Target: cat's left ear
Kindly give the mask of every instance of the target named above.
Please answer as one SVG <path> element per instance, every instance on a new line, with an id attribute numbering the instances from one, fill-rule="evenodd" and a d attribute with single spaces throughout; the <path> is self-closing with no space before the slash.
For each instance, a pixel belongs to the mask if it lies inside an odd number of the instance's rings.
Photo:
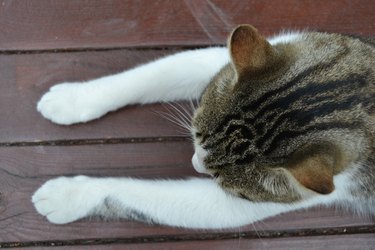
<path id="1" fill-rule="evenodd" d="M 279 58 L 278 53 L 266 39 L 258 33 L 257 29 L 250 25 L 240 25 L 233 31 L 229 38 L 228 45 L 232 61 L 237 73 L 238 78 L 246 76 L 255 76 L 267 72 L 267 70 L 273 67 Z"/>

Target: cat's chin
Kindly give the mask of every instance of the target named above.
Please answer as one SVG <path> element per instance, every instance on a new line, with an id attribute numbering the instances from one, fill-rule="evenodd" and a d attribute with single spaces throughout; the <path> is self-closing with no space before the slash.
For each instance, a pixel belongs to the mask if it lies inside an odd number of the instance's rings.
<path id="1" fill-rule="evenodd" d="M 204 167 L 203 162 L 198 156 L 195 152 L 192 158 L 192 164 L 194 168 L 198 173 L 210 175 L 206 168 Z"/>

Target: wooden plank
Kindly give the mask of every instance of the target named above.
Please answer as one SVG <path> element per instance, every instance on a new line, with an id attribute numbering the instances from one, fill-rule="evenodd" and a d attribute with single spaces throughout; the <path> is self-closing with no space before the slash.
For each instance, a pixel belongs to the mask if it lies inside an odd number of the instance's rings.
<path id="1" fill-rule="evenodd" d="M 161 249 L 166 250 L 170 249 L 174 250 L 195 249 L 215 250 L 240 249 L 278 249 L 284 250 L 315 249 L 321 250 L 330 249 L 336 250 L 349 249 L 373 250 L 375 242 L 375 234 L 355 234 L 353 235 L 337 235 L 325 236 L 303 237 L 292 237 L 270 238 L 248 239 L 240 238 L 228 240 L 188 241 L 170 242 L 154 243 L 146 242 L 134 244 L 123 244 L 121 240 L 110 242 L 103 240 L 87 240 L 81 244 L 72 242 L 33 242 L 23 243 L 26 246 L 37 246 L 32 249 L 56 249 L 91 249 L 95 250 L 100 249 L 109 249 L 113 250 L 122 249 L 135 249 L 139 250 L 146 249 L 156 250 Z M 10 243 L 9 245 L 17 247 L 22 243 Z"/>
<path id="2" fill-rule="evenodd" d="M 12 242 L 109 238 L 123 238 L 159 235 L 163 238 L 169 235 L 191 235 L 200 238 L 206 233 L 215 234 L 226 232 L 236 233 L 249 231 L 256 235 L 268 231 L 294 229 L 344 227 L 351 227 L 361 225 L 374 225 L 370 220 L 356 217 L 348 213 L 338 212 L 333 209 L 318 208 L 285 214 L 243 227 L 230 230 L 207 230 L 209 231 L 179 229 L 161 226 L 150 226 L 135 222 L 121 221 L 104 222 L 98 219 L 85 220 L 66 225 L 59 226 L 50 224 L 42 217 L 36 213 L 30 201 L 31 194 L 45 181 L 58 175 L 70 175 L 83 174 L 97 176 L 128 176 L 148 178 L 178 178 L 197 175 L 191 166 L 190 161 L 192 149 L 188 142 L 170 142 L 168 143 L 142 143 L 118 145 L 95 145 L 60 147 L 20 147 L 0 148 L 0 242 Z"/>
<path id="3" fill-rule="evenodd" d="M 0 209 L 0 241 L 37 240 L 43 239 L 95 237 L 100 235 L 109 237 L 114 233 L 118 235 L 130 235 L 155 234 L 158 230 L 149 226 L 131 222 L 123 222 L 104 223 L 99 221 L 87 222 L 80 222 L 65 226 L 58 226 L 52 225 L 36 213 L 30 201 L 32 193 L 45 181 L 58 175 L 73 175 L 82 174 L 98 176 L 128 176 L 148 178 L 193 176 L 194 172 L 190 165 L 192 151 L 190 143 L 143 143 L 122 145 L 63 147 L 24 147 L 0 148 L 0 188 L 1 192 Z M 174 232 L 174 229 L 167 229 L 161 232 Z"/>
<path id="4" fill-rule="evenodd" d="M 168 113 L 169 107 L 164 105 L 132 106 L 113 113 L 102 119 L 85 124 L 67 127 L 55 125 L 43 118 L 36 110 L 36 104 L 39 99 L 51 86 L 64 81 L 82 81 L 118 72 L 150 60 L 177 51 L 157 51 L 153 50 L 141 51 L 133 51 L 121 50 L 119 51 L 85 52 L 73 53 L 52 53 L 13 55 L 0 55 L 0 118 L 0 143 L 8 142 L 81 139 L 104 138 L 119 138 L 181 136 L 181 129 L 164 118 L 160 113 Z"/>
<path id="5" fill-rule="evenodd" d="M 109 145 L 95 145 L 63 146 L 47 147 L 43 146 L 29 147 L 10 147 L 0 148 L 0 170 L 5 174 L 23 179 L 47 178 L 51 178 L 62 175 L 76 175 L 81 174 L 99 176 L 130 176 L 134 177 L 141 176 L 145 178 L 153 178 L 170 176 L 173 177 L 187 175 L 195 175 L 195 172 L 191 166 L 191 158 L 193 154 L 193 148 L 190 142 L 156 142 L 152 143 L 136 143 Z"/>
<path id="6" fill-rule="evenodd" d="M 337 32 L 373 35 L 375 24 L 373 14 L 375 10 L 375 2 L 364 0 L 349 1 L 335 0 L 328 1 L 324 0 L 272 0 L 268 1 L 256 0 L 239 0 L 231 1 L 221 0 L 203 1 L 197 0 L 181 1 L 167 0 L 152 1 L 110 0 L 106 1 L 98 0 L 83 1 L 69 0 L 62 1 L 58 0 L 1 0 L 0 5 L 0 50 L 4 51 L 17 50 L 34 50 L 78 48 L 98 48 L 140 46 L 154 46 L 222 44 L 226 42 L 227 35 L 234 26 L 241 23 L 249 23 L 258 27 L 261 32 L 269 35 L 285 28 L 321 30 Z"/>
<path id="7" fill-rule="evenodd" d="M 312 237 L 299 237 L 287 238 L 265 239 L 252 240 L 242 239 L 227 240 L 182 242 L 143 244 L 118 244 L 91 246 L 69 246 L 58 248 L 59 249 L 91 249 L 95 250 L 100 249 L 108 250 L 106 249 L 116 250 L 125 249 L 130 250 L 134 249 L 141 250 L 145 249 L 150 250 L 169 250 L 167 249 L 176 250 L 205 249 L 206 250 L 250 249 L 260 249 L 291 250 L 309 249 L 320 250 L 324 250 L 328 249 L 333 250 L 353 249 L 368 250 L 373 250 L 375 243 L 375 234 L 361 234 L 357 235 L 324 236 Z"/>

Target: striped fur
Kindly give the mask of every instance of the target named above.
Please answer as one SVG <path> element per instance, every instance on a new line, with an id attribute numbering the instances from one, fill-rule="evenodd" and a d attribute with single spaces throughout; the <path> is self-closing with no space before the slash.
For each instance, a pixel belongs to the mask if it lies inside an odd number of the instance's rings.
<path id="1" fill-rule="evenodd" d="M 358 178 L 368 184 L 358 192 L 365 197 L 370 197 L 374 203 L 375 183 L 375 55 L 374 40 L 324 33 L 303 33 L 293 41 L 273 46 L 275 66 L 260 69 L 255 67 L 261 74 L 247 68 L 244 56 L 258 56 L 263 45 L 258 48 L 256 43 L 263 43 L 262 39 L 255 29 L 249 26 L 241 26 L 241 35 L 233 33 L 229 46 L 232 50 L 232 62 L 223 68 L 207 88 L 201 99 L 201 104 L 194 117 L 193 122 L 196 143 L 207 152 L 204 162 L 205 167 L 223 188 L 237 195 L 253 201 L 266 201 L 287 202 L 296 201 L 317 193 L 328 194 L 334 190 L 332 178 L 343 171 L 349 171 L 350 166 L 365 166 L 365 170 L 358 171 Z M 254 43 L 255 48 L 247 48 L 246 43 Z"/>

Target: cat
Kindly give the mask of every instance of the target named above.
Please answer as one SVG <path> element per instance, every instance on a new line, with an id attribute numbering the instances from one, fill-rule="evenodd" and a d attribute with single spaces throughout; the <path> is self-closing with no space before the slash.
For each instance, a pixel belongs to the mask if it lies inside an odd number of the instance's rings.
<path id="1" fill-rule="evenodd" d="M 193 166 L 198 172 L 208 174 L 212 178 L 194 178 L 183 180 L 147 180 L 127 178 L 97 178 L 84 176 L 61 177 L 47 181 L 33 194 L 32 201 L 37 211 L 52 223 L 65 224 L 92 215 L 123 218 L 178 227 L 211 229 L 237 227 L 288 211 L 319 205 L 334 205 L 351 209 L 355 212 L 369 216 L 375 216 L 375 39 L 316 32 L 298 32 L 284 33 L 267 40 L 251 25 L 239 25 L 229 36 L 228 47 L 214 47 L 181 52 L 115 75 L 105 77 L 83 83 L 64 83 L 53 87 L 42 97 L 37 106 L 38 111 L 46 118 L 55 123 L 65 125 L 90 121 L 129 104 L 200 99 L 200 105 L 195 112 L 191 124 L 195 150 L 192 160 Z"/>

